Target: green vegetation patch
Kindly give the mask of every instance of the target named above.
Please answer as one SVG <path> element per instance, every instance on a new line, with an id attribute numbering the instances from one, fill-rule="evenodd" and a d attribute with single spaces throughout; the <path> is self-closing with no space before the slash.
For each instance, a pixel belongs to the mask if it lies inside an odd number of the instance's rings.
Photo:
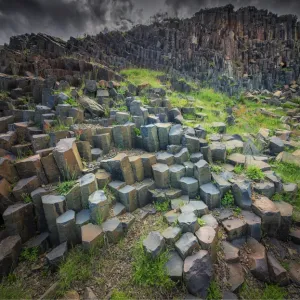
<path id="1" fill-rule="evenodd" d="M 142 240 L 140 240 L 135 247 L 133 251 L 133 282 L 141 286 L 150 287 L 155 287 L 165 289 L 170 289 L 174 287 L 174 283 L 169 277 L 166 270 L 165 265 L 167 262 L 169 257 L 168 252 L 164 252 L 154 259 L 149 255 L 145 253 L 143 247 Z"/>
<path id="2" fill-rule="evenodd" d="M 70 181 L 66 181 L 59 183 L 59 184 L 56 189 L 57 192 L 61 195 L 66 195 L 71 189 L 75 184 L 77 182 L 73 180 Z"/>
<path id="3" fill-rule="evenodd" d="M 261 169 L 256 166 L 251 165 L 247 167 L 246 171 L 246 175 L 251 179 L 255 181 L 259 181 L 264 179 L 265 178 L 265 174 L 263 173 Z"/>
<path id="4" fill-rule="evenodd" d="M 166 74 L 160 71 L 155 71 L 147 69 L 139 68 L 135 68 L 137 69 L 126 69 L 121 71 L 120 73 L 127 78 L 135 85 L 148 84 L 152 87 L 154 88 L 161 87 L 161 83 L 159 79 L 158 80 L 158 76 L 162 76 Z"/>

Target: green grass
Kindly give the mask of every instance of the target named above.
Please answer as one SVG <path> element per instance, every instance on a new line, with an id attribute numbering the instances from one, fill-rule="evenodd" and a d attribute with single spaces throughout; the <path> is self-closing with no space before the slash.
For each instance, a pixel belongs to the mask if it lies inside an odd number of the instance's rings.
<path id="1" fill-rule="evenodd" d="M 71 250 L 68 255 L 66 259 L 60 266 L 58 273 L 59 286 L 57 294 L 61 296 L 68 290 L 76 283 L 83 283 L 92 277 L 92 263 L 93 253 L 84 251 L 82 248 L 78 247 Z"/>
<path id="2" fill-rule="evenodd" d="M 141 136 L 141 130 L 138 128 L 134 128 L 134 132 L 136 136 Z"/>
<path id="3" fill-rule="evenodd" d="M 0 90 L 0 100 L 5 100 L 9 97 L 9 93 L 6 91 L 4 91 Z"/>
<path id="4" fill-rule="evenodd" d="M 133 280 L 135 284 L 146 287 L 154 287 L 163 289 L 168 290 L 174 287 L 174 283 L 169 277 L 166 270 L 165 265 L 167 263 L 169 255 L 168 252 L 164 252 L 154 259 L 149 255 L 145 253 L 143 247 L 142 238 L 136 245 L 133 251 Z"/>
<path id="5" fill-rule="evenodd" d="M 74 98 L 70 97 L 70 98 L 65 101 L 64 100 L 65 104 L 68 104 L 72 106 L 73 107 L 77 107 L 80 105 L 78 103 Z"/>
<path id="6" fill-rule="evenodd" d="M 155 202 L 154 205 L 155 209 L 159 212 L 165 212 L 169 210 L 170 208 L 170 202 L 167 200 L 163 202 Z"/>
<path id="7" fill-rule="evenodd" d="M 2 280 L 1 284 L 0 285 L 0 299 L 31 299 L 30 295 L 30 291 L 27 288 L 26 282 L 22 281 L 19 278 L 18 280 L 15 274 L 10 274 L 9 276 Z"/>
<path id="8" fill-rule="evenodd" d="M 251 165 L 247 167 L 246 171 L 246 175 L 251 179 L 255 181 L 259 181 L 264 179 L 265 178 L 265 174 L 263 173 L 261 169 L 256 166 Z"/>
<path id="9" fill-rule="evenodd" d="M 274 285 L 270 284 L 270 285 L 266 284 L 264 290 L 248 286 L 247 283 L 244 283 L 241 289 L 240 294 L 241 299 L 247 299 L 251 300 L 255 299 L 270 300 L 282 300 L 286 299 L 287 295 L 287 293 L 285 289 L 276 285 Z"/>
<path id="10" fill-rule="evenodd" d="M 56 189 L 57 192 L 61 195 L 66 195 L 71 189 L 75 184 L 77 182 L 73 180 L 70 181 L 66 181 L 59 183 L 59 184 Z"/>
<path id="11" fill-rule="evenodd" d="M 159 71 L 155 71 L 147 69 L 139 68 L 135 68 L 137 69 L 126 69 L 121 71 L 120 73 L 127 78 L 134 84 L 137 85 L 148 83 L 150 86 L 154 88 L 161 87 L 161 83 L 157 77 L 160 76 L 164 75 L 164 73 Z"/>
<path id="12" fill-rule="evenodd" d="M 282 162 L 275 162 L 272 166 L 274 171 L 280 176 L 285 183 L 297 183 L 299 186 L 300 182 L 300 167 L 296 165 Z"/>
<path id="13" fill-rule="evenodd" d="M 217 165 L 211 165 L 210 167 L 211 171 L 217 174 L 221 173 L 223 169 L 221 166 Z"/>
<path id="14" fill-rule="evenodd" d="M 129 296 L 124 292 L 114 289 L 110 298 L 110 300 L 124 300 L 133 299 L 133 298 Z"/>
<path id="15" fill-rule="evenodd" d="M 223 197 L 221 200 L 221 205 L 224 207 L 232 207 L 234 204 L 234 198 L 231 190 L 229 190 Z"/>
<path id="16" fill-rule="evenodd" d="M 222 298 L 222 294 L 221 290 L 219 286 L 216 282 L 217 281 L 212 281 L 210 284 L 208 291 L 208 294 L 206 299 L 211 300 L 221 300 Z"/>
<path id="17" fill-rule="evenodd" d="M 243 165 L 241 165 L 237 164 L 237 166 L 236 164 L 233 170 L 234 173 L 238 174 L 242 174 L 244 170 L 244 169 Z"/>
<path id="18" fill-rule="evenodd" d="M 32 199 L 30 195 L 26 193 L 24 193 L 20 196 L 22 197 L 24 203 L 32 203 Z"/>
<path id="19" fill-rule="evenodd" d="M 197 220 L 199 225 L 201 226 L 199 227 L 202 227 L 206 225 L 206 223 L 203 219 L 199 218 Z"/>
<path id="20" fill-rule="evenodd" d="M 31 248 L 24 248 L 21 253 L 20 255 L 20 259 L 24 261 L 32 262 L 36 262 L 38 260 L 39 254 L 39 249 L 38 247 L 35 247 Z"/>

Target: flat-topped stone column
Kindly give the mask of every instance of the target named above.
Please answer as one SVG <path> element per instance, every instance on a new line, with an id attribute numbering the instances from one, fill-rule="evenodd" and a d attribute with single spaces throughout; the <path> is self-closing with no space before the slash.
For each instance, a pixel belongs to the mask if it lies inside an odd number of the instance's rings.
<path id="1" fill-rule="evenodd" d="M 42 201 L 46 219 L 50 236 L 50 240 L 52 244 L 53 245 L 57 245 L 59 242 L 59 237 L 57 229 L 56 220 L 56 219 L 66 211 L 66 203 L 65 198 L 64 196 L 50 195 L 44 195 L 46 196 L 42 196 Z"/>
<path id="2" fill-rule="evenodd" d="M 59 242 L 62 243 L 66 241 L 69 245 L 74 246 L 78 243 L 76 231 L 75 216 L 75 212 L 72 210 L 68 210 L 57 218 L 56 221 L 58 234 L 59 238 Z"/>

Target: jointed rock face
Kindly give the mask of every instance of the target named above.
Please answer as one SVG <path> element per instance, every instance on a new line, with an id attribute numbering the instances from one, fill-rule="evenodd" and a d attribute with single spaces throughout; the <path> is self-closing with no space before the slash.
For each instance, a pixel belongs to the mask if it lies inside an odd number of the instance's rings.
<path id="1" fill-rule="evenodd" d="M 95 36 L 88 36 L 82 39 L 71 38 L 68 42 L 43 34 L 12 37 L 9 45 L 2 50 L 0 55 L 1 67 L 1 72 L 16 75 L 23 75 L 27 71 L 39 76 L 52 75 L 59 76 L 74 75 L 78 72 L 94 71 L 97 78 L 113 79 L 114 75 L 110 72 L 102 68 L 97 68 L 92 64 L 84 62 L 84 58 L 91 57 L 96 61 L 118 70 L 131 65 L 166 70 L 171 73 L 191 76 L 224 91 L 232 93 L 244 88 L 249 89 L 266 89 L 271 90 L 277 85 L 288 84 L 299 77 L 300 55 L 299 51 L 300 23 L 294 15 L 277 16 L 266 10 L 259 10 L 254 7 L 241 8 L 235 11 L 231 4 L 224 7 L 201 10 L 191 18 L 182 20 L 172 19 L 150 25 L 138 25 L 126 33 L 119 32 L 101 33 Z M 34 57 L 30 56 L 31 51 L 35 53 Z"/>

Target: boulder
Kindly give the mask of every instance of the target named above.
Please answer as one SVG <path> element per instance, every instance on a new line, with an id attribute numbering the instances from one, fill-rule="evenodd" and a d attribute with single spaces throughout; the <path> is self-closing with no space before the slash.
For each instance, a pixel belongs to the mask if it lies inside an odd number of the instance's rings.
<path id="1" fill-rule="evenodd" d="M 280 286 L 285 286 L 289 284 L 289 280 L 288 273 L 277 260 L 271 253 L 268 253 L 267 256 L 269 273 L 271 282 L 272 282 Z"/>
<path id="2" fill-rule="evenodd" d="M 104 116 L 105 112 L 104 108 L 94 100 L 86 96 L 81 96 L 83 97 L 79 97 L 78 100 L 79 103 L 84 109 L 86 111 L 94 117 L 100 117 Z"/>
<path id="3" fill-rule="evenodd" d="M 173 250 L 169 252 L 169 258 L 165 266 L 167 273 L 170 278 L 175 281 L 179 281 L 182 279 L 183 269 L 183 261 L 176 251 Z"/>
<path id="4" fill-rule="evenodd" d="M 202 298 L 206 298 L 208 293 L 208 289 L 213 276 L 213 267 L 211 259 L 208 252 L 205 250 L 201 250 L 193 255 L 187 257 L 184 261 L 184 271 L 183 275 L 184 279 L 187 289 L 192 295 L 201 297 Z"/>
<path id="5" fill-rule="evenodd" d="M 186 213 L 181 213 L 178 218 L 178 226 L 182 228 L 182 232 L 190 232 L 195 233 L 198 229 L 200 227 L 198 223 L 198 220 L 196 216 L 193 212 L 190 212 Z"/>

